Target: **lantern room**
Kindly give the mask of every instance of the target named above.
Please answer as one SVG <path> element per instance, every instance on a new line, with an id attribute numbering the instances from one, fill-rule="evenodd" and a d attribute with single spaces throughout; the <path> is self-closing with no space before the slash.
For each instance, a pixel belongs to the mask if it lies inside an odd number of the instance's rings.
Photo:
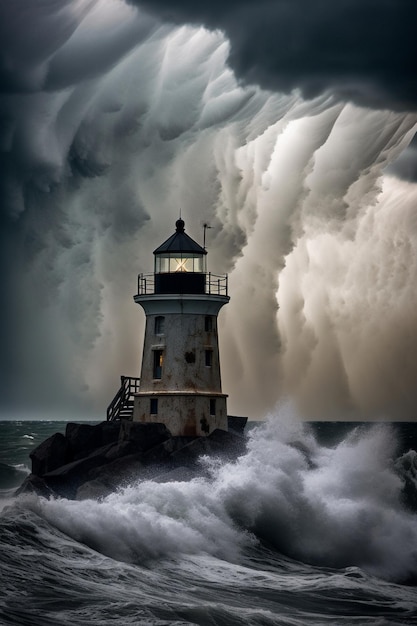
<path id="1" fill-rule="evenodd" d="M 176 232 L 154 251 L 155 260 L 154 265 L 155 293 L 176 293 L 201 294 L 205 293 L 206 269 L 206 250 L 185 233 L 185 222 L 180 218 L 176 222 Z"/>

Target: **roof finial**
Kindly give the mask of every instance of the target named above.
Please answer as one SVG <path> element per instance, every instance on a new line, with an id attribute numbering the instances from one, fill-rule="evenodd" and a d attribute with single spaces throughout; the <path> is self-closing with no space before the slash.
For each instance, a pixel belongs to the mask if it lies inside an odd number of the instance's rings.
<path id="1" fill-rule="evenodd" d="M 183 233 L 185 229 L 185 223 L 183 219 L 182 221 L 181 214 L 181 207 L 179 213 L 179 218 L 176 222 L 176 232 L 179 233 Z"/>

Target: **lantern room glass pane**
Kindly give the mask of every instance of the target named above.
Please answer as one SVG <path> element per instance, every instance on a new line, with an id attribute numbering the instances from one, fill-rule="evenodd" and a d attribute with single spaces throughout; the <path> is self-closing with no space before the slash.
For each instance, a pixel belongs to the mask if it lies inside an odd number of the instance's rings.
<path id="1" fill-rule="evenodd" d="M 155 273 L 164 273 L 169 272 L 169 258 L 160 256 L 155 256 Z"/>
<path id="2" fill-rule="evenodd" d="M 205 258 L 201 255 L 174 253 L 170 254 L 168 253 L 164 255 L 155 255 L 155 273 L 171 273 L 186 272 L 203 273 L 205 270 Z"/>

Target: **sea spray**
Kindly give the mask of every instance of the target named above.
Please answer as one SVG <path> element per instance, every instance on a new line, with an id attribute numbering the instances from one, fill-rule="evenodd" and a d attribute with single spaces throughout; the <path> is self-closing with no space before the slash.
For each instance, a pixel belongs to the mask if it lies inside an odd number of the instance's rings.
<path id="1" fill-rule="evenodd" d="M 336 568 L 356 566 L 374 575 L 391 580 L 404 580 L 417 574 L 417 520 L 401 503 L 403 481 L 395 471 L 392 459 L 396 446 L 391 426 L 380 425 L 356 429 L 340 443 L 331 448 L 319 445 L 308 427 L 290 417 L 284 407 L 249 434 L 248 451 L 235 462 L 223 464 L 203 459 L 212 475 L 187 482 L 160 483 L 152 481 L 138 481 L 102 500 L 70 501 L 63 499 L 32 498 L 27 504 L 59 530 L 102 553 L 127 562 L 142 562 L 174 555 L 207 554 L 237 562 L 244 552 L 257 542 L 266 542 L 282 554 L 311 564 Z"/>
<path id="2" fill-rule="evenodd" d="M 375 425 L 364 430 L 356 428 L 344 441 L 332 448 L 320 447 L 306 427 L 294 421 L 285 422 L 285 411 L 270 417 L 266 423 L 251 434 L 247 454 L 239 459 L 231 473 L 226 466 L 221 469 L 215 481 L 222 484 L 221 492 L 233 517 L 262 540 L 269 542 L 282 553 L 303 561 L 330 567 L 358 566 L 371 573 L 389 579 L 404 579 L 417 573 L 417 521 L 415 516 L 403 508 L 401 503 L 403 482 L 394 470 L 392 458 L 396 447 L 394 433 L 390 425 Z"/>
<path id="3" fill-rule="evenodd" d="M 162 484 L 151 481 L 138 482 L 100 501 L 86 500 L 80 502 L 63 499 L 46 500 L 41 498 L 30 502 L 36 512 L 62 531 L 79 541 L 109 556 L 129 562 L 142 562 L 152 559 L 182 554 L 196 554 L 207 553 L 229 560 L 236 560 L 239 548 L 242 544 L 247 543 L 246 535 L 238 531 L 226 511 L 223 502 L 217 498 L 214 484 L 202 479 L 195 479 L 189 482 L 175 482 Z"/>

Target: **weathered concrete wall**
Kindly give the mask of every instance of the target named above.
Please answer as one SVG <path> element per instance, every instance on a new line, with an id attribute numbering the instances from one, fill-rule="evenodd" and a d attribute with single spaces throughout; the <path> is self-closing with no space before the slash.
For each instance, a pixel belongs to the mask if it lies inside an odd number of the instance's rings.
<path id="1" fill-rule="evenodd" d="M 217 332 L 217 320 L 215 316 L 210 316 L 212 323 L 212 331 L 205 331 L 205 322 L 206 316 L 190 314 L 172 314 L 165 315 L 164 334 L 156 335 L 154 331 L 156 315 L 147 315 L 141 377 L 141 391 L 165 391 L 169 390 L 188 391 L 202 391 L 221 392 L 221 385 L 219 355 Z M 163 350 L 162 370 L 160 379 L 154 378 L 154 354 L 155 350 Z M 211 351 L 211 365 L 206 365 L 206 351 Z"/>
<path id="2" fill-rule="evenodd" d="M 206 436 L 216 429 L 228 430 L 226 400 L 226 396 L 222 394 L 168 393 L 141 393 L 135 395 L 134 420 L 144 422 L 163 422 L 174 436 Z M 158 410 L 157 414 L 151 414 L 151 399 L 158 399 Z M 210 413 L 211 401 L 215 401 L 215 415 Z"/>

